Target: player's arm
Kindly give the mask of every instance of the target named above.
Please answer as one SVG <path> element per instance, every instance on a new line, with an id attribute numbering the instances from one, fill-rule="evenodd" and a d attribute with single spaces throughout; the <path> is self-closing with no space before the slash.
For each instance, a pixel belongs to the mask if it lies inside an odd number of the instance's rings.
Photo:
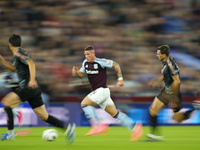
<path id="1" fill-rule="evenodd" d="M 113 61 L 112 69 L 113 68 L 114 68 L 117 74 L 118 78 L 118 80 L 117 87 L 121 88 L 124 84 L 123 78 L 120 66 L 119 65 L 119 64 Z"/>
<path id="2" fill-rule="evenodd" d="M 7 61 L 0 55 L 0 62 L 7 68 L 14 72 L 15 70 L 15 66 L 11 63 Z"/>
<path id="3" fill-rule="evenodd" d="M 78 69 L 78 68 L 73 66 L 72 71 L 72 75 L 75 76 L 75 75 L 80 78 L 82 78 L 87 74 L 85 73 L 84 73 L 79 70 Z"/>
<path id="4" fill-rule="evenodd" d="M 173 91 L 176 93 L 178 93 L 180 88 L 181 80 L 180 82 L 179 74 L 172 76 L 173 81 L 171 85 L 172 92 Z"/>
<path id="5" fill-rule="evenodd" d="M 148 86 L 153 87 L 151 88 L 159 89 L 163 88 L 164 84 L 163 79 L 163 74 L 161 74 L 163 73 L 159 74 L 156 78 L 152 79 L 148 82 Z"/>
<path id="6" fill-rule="evenodd" d="M 30 59 L 26 59 L 28 60 L 26 61 L 29 68 L 30 76 L 30 77 L 28 85 L 29 88 L 33 88 L 33 89 L 38 87 L 37 81 L 35 79 L 36 71 L 35 64 L 31 58 L 28 58 Z"/>

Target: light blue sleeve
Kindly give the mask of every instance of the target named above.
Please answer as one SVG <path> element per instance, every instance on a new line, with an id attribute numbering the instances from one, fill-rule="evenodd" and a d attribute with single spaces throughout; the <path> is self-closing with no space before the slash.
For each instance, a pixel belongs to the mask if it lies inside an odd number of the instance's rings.
<path id="1" fill-rule="evenodd" d="M 99 59 L 98 58 L 97 63 L 98 61 L 102 68 L 108 67 L 106 68 L 112 68 L 113 62 L 113 61 L 108 59 L 102 58 L 103 59 Z"/>
<path id="2" fill-rule="evenodd" d="M 84 65 L 86 61 L 86 59 L 85 59 L 82 64 L 82 67 L 80 69 L 81 72 L 86 73 Z"/>

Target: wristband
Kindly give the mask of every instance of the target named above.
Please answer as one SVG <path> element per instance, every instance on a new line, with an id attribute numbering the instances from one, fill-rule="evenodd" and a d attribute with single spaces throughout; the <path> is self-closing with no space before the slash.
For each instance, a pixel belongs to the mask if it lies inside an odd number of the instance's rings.
<path id="1" fill-rule="evenodd" d="M 123 77 L 119 77 L 118 80 L 119 82 L 119 80 L 123 80 Z"/>

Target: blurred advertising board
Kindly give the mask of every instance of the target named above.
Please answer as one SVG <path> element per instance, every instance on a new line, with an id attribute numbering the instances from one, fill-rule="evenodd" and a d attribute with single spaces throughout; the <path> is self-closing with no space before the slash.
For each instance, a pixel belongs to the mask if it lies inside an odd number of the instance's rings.
<path id="1" fill-rule="evenodd" d="M 89 122 L 86 118 L 80 106 L 80 103 L 47 103 L 49 104 L 45 104 L 46 108 L 50 115 L 54 116 L 60 120 L 64 122 L 65 126 L 69 123 L 76 123 L 77 126 L 90 126 Z M 117 108 L 119 108 L 119 112 L 120 111 L 124 112 L 129 116 L 135 121 L 142 121 L 144 125 L 148 125 L 148 116 L 149 118 L 148 109 L 151 103 L 147 104 L 135 104 L 119 103 L 121 104 L 116 103 Z M 24 103 L 13 109 L 19 112 L 20 110 L 23 114 L 23 120 L 22 122 L 23 126 L 50 126 L 49 124 L 45 122 L 40 120 L 39 118 L 32 109 L 28 103 Z M 172 110 L 170 108 L 166 107 L 159 112 L 158 119 L 158 124 L 163 125 L 173 125 L 177 123 L 172 119 L 171 118 L 173 114 Z M 106 123 L 112 125 L 119 125 L 119 121 L 111 117 L 108 113 L 101 109 L 102 108 L 97 107 L 95 110 L 98 118 L 101 123 Z M 200 110 L 198 110 L 193 113 L 191 118 L 181 123 L 181 125 L 195 125 L 200 124 Z M 7 122 L 7 116 L 1 104 L 0 105 L 0 126 L 6 126 Z M 184 108 L 180 111 L 183 111 L 187 110 L 192 106 L 188 104 L 184 104 L 183 107 Z M 16 116 L 14 116 L 14 123 L 17 127 L 18 125 L 18 120 Z"/>

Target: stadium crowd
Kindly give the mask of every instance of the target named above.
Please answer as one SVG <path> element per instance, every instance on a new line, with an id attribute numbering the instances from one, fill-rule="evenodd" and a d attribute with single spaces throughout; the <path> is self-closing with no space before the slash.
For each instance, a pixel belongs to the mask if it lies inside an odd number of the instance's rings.
<path id="1" fill-rule="evenodd" d="M 120 64 L 125 82 L 124 88 L 120 91 L 112 89 L 112 95 L 119 95 L 128 94 L 132 96 L 154 96 L 158 91 L 147 86 L 147 82 L 152 78 L 159 74 L 159 70 L 162 66 L 156 56 L 156 50 L 159 45 L 166 44 L 170 46 L 171 50 L 171 54 L 178 62 L 180 68 L 181 89 L 184 95 L 194 95 L 200 86 L 200 52 L 199 48 L 200 44 L 200 2 L 197 0 L 133 0 L 54 0 L 45 0 L 41 1 L 37 0 L 19 0 L 15 1 L 9 0 L 2 0 L 0 3 L 0 28 L 1 32 L 0 41 L 0 54 L 9 61 L 12 57 L 11 53 L 8 49 L 8 37 L 14 33 L 21 35 L 23 40 L 23 46 L 35 61 L 38 81 L 41 85 L 43 92 L 53 97 L 64 95 L 86 95 L 90 89 L 87 78 L 79 79 L 71 76 L 71 68 L 75 65 L 79 65 L 84 59 L 84 48 L 89 45 L 93 45 L 95 49 L 97 57 L 102 57 L 116 61 Z M 117 81 L 117 77 L 114 71 L 109 69 L 108 84 L 113 86 Z"/>

